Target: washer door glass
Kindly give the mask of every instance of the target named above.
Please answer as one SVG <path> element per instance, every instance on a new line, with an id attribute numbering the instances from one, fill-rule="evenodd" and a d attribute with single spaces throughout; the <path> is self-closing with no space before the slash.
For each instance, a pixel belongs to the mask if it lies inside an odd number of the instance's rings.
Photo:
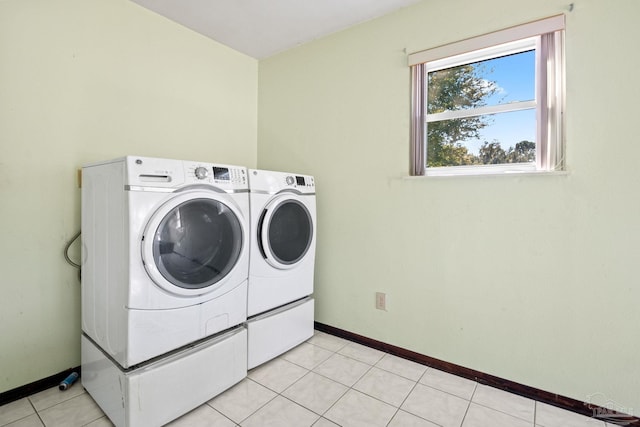
<path id="1" fill-rule="evenodd" d="M 313 236 L 313 220 L 308 210 L 303 203 L 294 199 L 286 199 L 271 207 L 267 207 L 263 213 L 260 226 L 261 248 L 266 260 L 276 267 L 285 268 L 290 268 L 302 259 L 308 251 L 311 245 Z"/>
<path id="2" fill-rule="evenodd" d="M 167 281 L 176 286 L 187 289 L 200 289 L 208 287 L 223 279 L 233 268 L 240 256 L 242 245 L 242 227 L 237 217 L 229 207 L 218 200 L 201 198 L 188 200 L 171 209 L 160 222 L 153 237 L 153 257 L 158 270 Z"/>

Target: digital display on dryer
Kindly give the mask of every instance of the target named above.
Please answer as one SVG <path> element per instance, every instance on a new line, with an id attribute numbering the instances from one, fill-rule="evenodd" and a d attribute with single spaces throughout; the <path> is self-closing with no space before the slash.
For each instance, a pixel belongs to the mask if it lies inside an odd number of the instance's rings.
<path id="1" fill-rule="evenodd" d="M 296 181 L 297 185 L 305 186 L 305 181 L 304 177 L 300 176 L 296 176 Z"/>
<path id="2" fill-rule="evenodd" d="M 229 168 L 217 167 L 213 166 L 214 179 L 219 180 L 224 180 L 229 181 L 230 179 Z"/>

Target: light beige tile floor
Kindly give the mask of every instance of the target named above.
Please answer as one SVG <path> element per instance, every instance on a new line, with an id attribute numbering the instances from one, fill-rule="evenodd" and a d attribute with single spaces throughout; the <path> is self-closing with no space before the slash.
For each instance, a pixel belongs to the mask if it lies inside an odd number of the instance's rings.
<path id="1" fill-rule="evenodd" d="M 287 353 L 249 372 L 248 377 L 230 389 L 171 423 L 170 427 L 336 427 L 578 427 L 615 427 L 599 420 L 579 415 L 442 372 L 330 335 L 316 331 L 314 337 Z M 77 383 L 65 392 L 52 388 L 0 407 L 0 426 L 23 427 L 107 427 L 112 425 L 81 385 Z"/>

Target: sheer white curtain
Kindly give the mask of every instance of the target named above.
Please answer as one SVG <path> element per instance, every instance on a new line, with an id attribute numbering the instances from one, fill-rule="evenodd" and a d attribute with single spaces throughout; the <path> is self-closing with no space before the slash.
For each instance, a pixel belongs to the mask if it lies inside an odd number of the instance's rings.
<path id="1" fill-rule="evenodd" d="M 426 131 L 425 127 L 426 111 L 426 84 L 425 67 L 423 63 L 419 63 L 411 66 L 411 89 L 412 93 L 411 108 L 411 131 L 410 135 L 411 153 L 411 166 L 410 175 L 424 175 L 426 164 Z"/>
<path id="2" fill-rule="evenodd" d="M 564 76 L 564 62 L 563 41 L 564 33 L 559 31 L 543 34 L 540 38 L 538 72 L 541 78 L 537 96 L 541 105 L 545 105 L 548 107 L 538 109 L 538 122 L 547 125 L 539 127 L 538 142 L 539 151 L 537 156 L 539 168 L 550 170 L 562 170 L 564 163 L 564 144 L 550 144 L 550 142 L 564 140 L 563 117 L 565 93 Z"/>

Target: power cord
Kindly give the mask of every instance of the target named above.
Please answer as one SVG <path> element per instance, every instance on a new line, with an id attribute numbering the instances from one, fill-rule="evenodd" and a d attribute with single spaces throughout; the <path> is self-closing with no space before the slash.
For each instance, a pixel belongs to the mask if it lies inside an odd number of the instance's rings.
<path id="1" fill-rule="evenodd" d="M 73 237 L 66 245 L 63 252 L 66 262 L 72 266 L 78 269 L 78 274 L 80 280 L 81 278 L 81 265 L 73 261 L 69 256 L 68 252 L 72 244 L 80 237 L 82 231 L 78 231 Z"/>

